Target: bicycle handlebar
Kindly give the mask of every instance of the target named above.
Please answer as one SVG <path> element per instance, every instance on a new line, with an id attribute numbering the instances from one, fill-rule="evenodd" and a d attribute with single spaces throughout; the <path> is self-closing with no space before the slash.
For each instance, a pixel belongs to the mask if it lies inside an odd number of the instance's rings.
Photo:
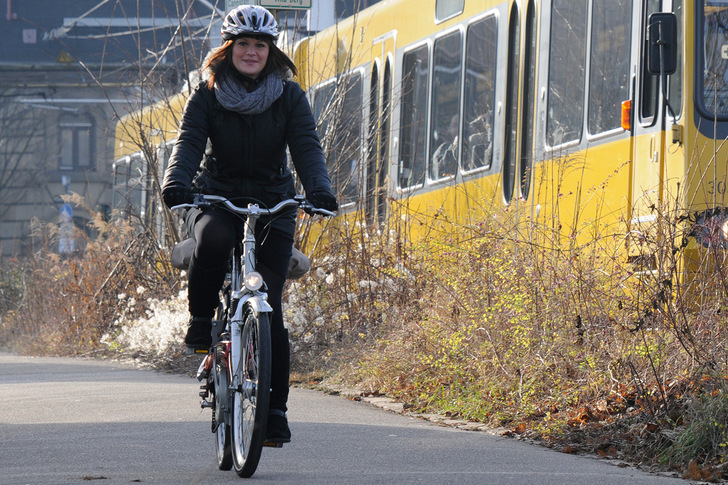
<path id="1" fill-rule="evenodd" d="M 217 204 L 223 205 L 232 212 L 243 215 L 274 215 L 286 208 L 293 207 L 297 207 L 307 212 L 333 217 L 337 213 L 320 208 L 316 208 L 302 196 L 298 195 L 291 199 L 287 199 L 280 202 L 271 209 L 262 208 L 257 204 L 252 203 L 245 207 L 236 206 L 225 197 L 214 195 L 196 194 L 194 202 L 190 203 L 181 204 L 171 207 L 170 210 L 176 210 L 186 208 L 206 207 Z"/>

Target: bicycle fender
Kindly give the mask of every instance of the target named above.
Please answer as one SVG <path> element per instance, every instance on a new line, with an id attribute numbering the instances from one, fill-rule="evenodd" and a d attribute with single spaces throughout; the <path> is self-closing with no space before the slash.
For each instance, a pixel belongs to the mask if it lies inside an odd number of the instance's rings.
<path id="1" fill-rule="evenodd" d="M 268 312 L 272 312 L 273 310 L 269 303 L 264 299 L 260 297 L 253 297 L 248 300 L 248 302 L 256 313 Z"/>
<path id="2" fill-rule="evenodd" d="M 234 320 L 241 321 L 243 317 L 243 311 L 246 306 L 247 305 L 251 306 L 254 312 L 258 313 L 267 312 L 272 312 L 273 310 L 269 303 L 261 296 L 253 295 L 242 298 L 238 304 L 234 318 Z"/>

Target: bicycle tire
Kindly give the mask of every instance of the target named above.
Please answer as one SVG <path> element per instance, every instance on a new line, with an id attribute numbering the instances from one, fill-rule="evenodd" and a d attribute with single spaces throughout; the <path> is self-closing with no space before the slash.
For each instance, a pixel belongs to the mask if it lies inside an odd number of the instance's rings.
<path id="1" fill-rule="evenodd" d="M 231 430 L 229 419 L 226 419 L 226 409 L 228 408 L 229 388 L 229 379 L 227 361 L 223 358 L 225 353 L 225 349 L 219 346 L 214 349 L 212 374 L 214 394 L 213 423 L 215 427 L 214 431 L 216 436 L 216 457 L 219 470 L 230 470 L 233 465 L 231 442 Z"/>
<path id="2" fill-rule="evenodd" d="M 235 471 L 240 477 L 248 478 L 253 475 L 257 467 L 264 443 L 270 392 L 271 362 L 271 348 L 269 318 L 266 312 L 256 313 L 249 307 L 244 310 L 243 325 L 241 336 L 241 358 L 235 373 L 241 385 L 233 392 L 231 411 L 231 429 L 233 464 Z"/>

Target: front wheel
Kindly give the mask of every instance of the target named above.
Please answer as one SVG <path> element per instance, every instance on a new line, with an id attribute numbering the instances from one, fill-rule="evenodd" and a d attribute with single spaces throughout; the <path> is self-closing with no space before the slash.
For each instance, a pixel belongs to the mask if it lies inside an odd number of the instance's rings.
<path id="1" fill-rule="evenodd" d="M 271 350 L 269 318 L 267 313 L 255 313 L 251 308 L 247 308 L 244 313 L 242 330 L 240 338 L 241 350 L 240 361 L 236 365 L 234 380 L 238 385 L 232 395 L 231 422 L 233 463 L 237 475 L 246 478 L 252 476 L 257 467 L 264 442 L 270 391 L 271 365 Z"/>
<path id="2" fill-rule="evenodd" d="M 232 466 L 231 441 L 230 437 L 231 433 L 231 426 L 226 418 L 228 406 L 229 388 L 229 380 L 227 362 L 228 353 L 223 346 L 217 346 L 214 348 L 212 376 L 214 387 L 214 401 L 215 405 L 213 409 L 213 431 L 216 435 L 216 456 L 219 470 L 230 470 Z"/>

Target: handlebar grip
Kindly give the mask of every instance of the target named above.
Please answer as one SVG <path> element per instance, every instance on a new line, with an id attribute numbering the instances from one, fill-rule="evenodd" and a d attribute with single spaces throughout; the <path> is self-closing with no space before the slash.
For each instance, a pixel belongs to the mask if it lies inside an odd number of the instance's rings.
<path id="1" fill-rule="evenodd" d="M 333 217 L 336 216 L 336 212 L 333 212 L 325 209 L 312 207 L 311 212 L 329 217 Z"/>

